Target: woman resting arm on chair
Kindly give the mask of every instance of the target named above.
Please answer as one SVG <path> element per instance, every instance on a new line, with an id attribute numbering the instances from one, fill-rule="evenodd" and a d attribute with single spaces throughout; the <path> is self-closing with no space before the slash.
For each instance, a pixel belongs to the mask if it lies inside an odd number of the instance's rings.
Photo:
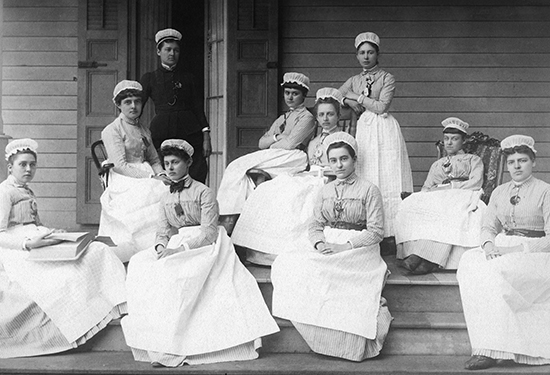
<path id="1" fill-rule="evenodd" d="M 152 245 L 154 241 L 154 228 L 158 218 L 158 211 L 156 207 L 162 194 L 168 188 L 163 185 L 170 183 L 161 165 L 160 160 L 152 142 L 150 131 L 139 122 L 142 108 L 142 87 L 138 82 L 123 80 L 115 88 L 113 94 L 113 101 L 120 111 L 120 115 L 102 131 L 102 137 L 107 153 L 109 162 L 115 164 L 110 172 L 109 185 L 101 197 L 102 208 L 99 231 L 99 235 L 110 236 L 118 246 L 117 254 L 123 261 L 127 261 L 131 255 Z"/>
<path id="2" fill-rule="evenodd" d="M 446 156 L 436 161 L 431 167 L 421 193 L 412 194 L 403 201 L 395 220 L 397 250 L 397 259 L 403 259 L 402 266 L 414 274 L 428 273 L 439 268 L 456 269 L 461 255 L 465 250 L 475 247 L 479 240 L 480 225 L 485 204 L 479 200 L 483 179 L 483 164 L 481 158 L 475 155 L 463 153 L 462 146 L 466 137 L 469 124 L 452 116 L 442 122 L 444 129 L 443 133 Z"/>
<path id="3" fill-rule="evenodd" d="M 28 185 L 34 177 L 37 166 L 37 143 L 30 139 L 17 139 L 6 145 L 6 158 L 10 175 L 0 185 L 0 333 L 0 358 L 24 357 L 62 352 L 83 344 L 108 324 L 110 320 L 118 318 L 126 309 L 125 283 L 125 269 L 111 249 L 102 243 L 94 242 L 75 261 L 28 261 L 30 253 L 45 251 L 44 247 L 56 244 L 60 241 L 48 238 L 51 232 L 63 232 L 42 226 L 38 213 L 36 198 Z"/>

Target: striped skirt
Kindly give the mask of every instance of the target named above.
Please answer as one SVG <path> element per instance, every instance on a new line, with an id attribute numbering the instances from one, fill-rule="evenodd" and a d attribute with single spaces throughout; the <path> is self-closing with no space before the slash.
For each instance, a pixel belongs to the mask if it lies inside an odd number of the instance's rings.
<path id="1" fill-rule="evenodd" d="M 293 324 L 312 350 L 317 353 L 329 356 L 337 357 L 359 362 L 368 358 L 372 358 L 380 354 L 392 320 L 393 319 L 386 305 L 386 300 L 382 297 L 380 303 L 380 308 L 377 319 L 377 328 L 376 337 L 371 340 L 359 335 L 337 330 L 292 321 Z"/>

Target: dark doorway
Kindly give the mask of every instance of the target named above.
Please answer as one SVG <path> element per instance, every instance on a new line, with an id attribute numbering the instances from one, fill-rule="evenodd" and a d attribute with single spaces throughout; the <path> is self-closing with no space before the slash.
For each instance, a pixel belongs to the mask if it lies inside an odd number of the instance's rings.
<path id="1" fill-rule="evenodd" d="M 205 5 L 203 0 L 172 0 L 172 27 L 176 29 L 182 33 L 182 45 L 180 58 L 180 62 L 187 71 L 194 75 L 196 88 L 199 94 L 204 98 L 204 51 L 205 27 L 204 23 L 205 15 Z"/>

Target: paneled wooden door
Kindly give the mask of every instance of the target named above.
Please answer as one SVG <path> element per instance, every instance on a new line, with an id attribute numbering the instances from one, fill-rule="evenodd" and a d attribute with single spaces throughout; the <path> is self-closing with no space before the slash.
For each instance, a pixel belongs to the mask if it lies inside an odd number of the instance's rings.
<path id="1" fill-rule="evenodd" d="M 242 155 L 256 150 L 259 138 L 275 119 L 279 113 L 277 108 L 279 87 L 278 66 L 278 0 L 230 0 L 228 5 L 227 74 L 227 163 Z"/>
<path id="2" fill-rule="evenodd" d="M 104 127 L 114 120 L 117 115 L 117 111 L 112 101 L 112 92 L 117 82 L 126 78 L 127 74 L 128 18 L 127 0 L 79 0 L 79 42 L 78 55 L 79 59 L 78 80 L 78 121 L 77 192 L 77 223 L 82 224 L 95 224 L 99 222 L 101 208 L 99 198 L 102 192 L 96 170 L 91 157 L 90 145 L 101 137 L 100 133 Z"/>

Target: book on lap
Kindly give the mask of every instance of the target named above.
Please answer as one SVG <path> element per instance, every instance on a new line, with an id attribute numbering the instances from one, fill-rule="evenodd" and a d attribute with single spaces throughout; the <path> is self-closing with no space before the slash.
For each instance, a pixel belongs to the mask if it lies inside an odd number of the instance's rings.
<path id="1" fill-rule="evenodd" d="M 92 233 L 86 232 L 64 232 L 62 233 L 53 233 L 46 237 L 49 239 L 58 239 L 63 241 L 54 245 L 53 245 L 32 249 L 27 259 L 33 261 L 68 261 L 78 259 L 88 247 L 95 237 Z"/>

